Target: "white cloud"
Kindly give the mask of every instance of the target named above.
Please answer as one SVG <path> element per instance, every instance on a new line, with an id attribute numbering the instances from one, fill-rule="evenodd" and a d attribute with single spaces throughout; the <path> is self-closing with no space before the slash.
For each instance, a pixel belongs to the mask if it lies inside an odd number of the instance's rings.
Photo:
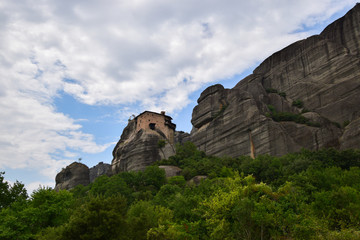
<path id="1" fill-rule="evenodd" d="M 21 59 L 26 60 L 31 52 L 38 68 L 42 71 L 44 75 L 39 83 L 54 91 L 62 89 L 71 94 L 81 101 L 88 104 L 127 104 L 142 100 L 156 102 L 158 94 L 165 94 L 175 88 L 182 86 L 184 77 L 188 80 L 187 84 L 196 86 L 228 77 L 240 72 L 274 51 L 309 34 L 305 33 L 290 33 L 304 26 L 310 26 L 327 18 L 337 10 L 355 3 L 355 1 L 333 1 L 329 0 L 317 1 L 259 1 L 196 1 L 131 1 L 126 3 L 117 1 L 43 1 L 30 8 L 23 6 L 16 10 L 19 6 L 12 3 L 14 11 L 19 11 L 14 20 L 10 20 L 7 28 L 8 46 L 12 46 L 13 54 L 21 53 Z M 45 74 L 58 74 L 62 66 L 62 77 L 74 79 L 72 83 L 64 83 L 60 75 L 51 82 L 51 87 L 47 84 L 52 77 Z M 169 110 L 175 110 L 184 107 L 168 105 Z M 25 1 L 28 5 L 34 1 Z M 53 64 L 59 62 L 59 66 Z"/>
<path id="2" fill-rule="evenodd" d="M 345 0 L 293 1 L 284 0 L 268 1 L 264 0 L 244 1 L 231 0 L 225 1 L 173 1 L 157 0 L 117 1 L 113 0 L 99 1 L 69 1 L 24 0 L 20 1 L 4 0 L 0 4 L 0 81 L 0 167 L 22 168 L 29 167 L 42 169 L 41 173 L 53 177 L 56 169 L 68 163 L 76 150 L 90 153 L 101 152 L 110 144 L 98 145 L 92 135 L 83 132 L 79 122 L 57 111 L 53 100 L 63 91 L 84 103 L 92 105 L 117 104 L 124 106 L 119 115 L 131 113 L 126 105 L 137 105 L 137 109 L 160 110 L 165 109 L 170 113 L 181 109 L 190 102 L 189 95 L 204 85 L 238 74 L 288 44 L 311 34 L 304 27 L 311 27 L 327 19 L 335 12 L 354 5 L 356 1 Z"/>
<path id="3" fill-rule="evenodd" d="M 30 195 L 34 192 L 33 191 L 40 189 L 39 188 L 49 187 L 54 188 L 54 182 L 44 182 L 36 181 L 25 185 L 25 187 L 29 196 Z"/>

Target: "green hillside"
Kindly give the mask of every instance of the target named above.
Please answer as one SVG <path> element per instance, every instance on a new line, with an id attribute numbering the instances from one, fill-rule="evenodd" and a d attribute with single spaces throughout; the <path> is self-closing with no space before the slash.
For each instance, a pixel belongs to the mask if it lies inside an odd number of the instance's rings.
<path id="1" fill-rule="evenodd" d="M 328 149 L 315 152 L 304 150 L 298 153 L 277 157 L 265 155 L 252 159 L 246 156 L 237 158 L 207 156 L 191 143 L 187 143 L 182 146 L 178 146 L 176 155 L 156 164 L 180 166 L 183 170 L 182 175 L 166 179 L 164 170 L 152 165 L 143 172 L 124 172 L 111 177 L 102 176 L 87 187 L 79 186 L 69 192 L 65 190 L 57 192 L 48 188 L 40 188 L 28 198 L 22 184 L 18 182 L 13 186 L 8 185 L 3 178 L 4 173 L 0 174 L 1 185 L 0 190 L 0 239 L 164 239 L 326 239 L 360 239 L 360 151 L 356 150 L 339 151 L 332 149 Z M 209 177 L 197 185 L 189 180 L 196 175 L 205 175 Z"/>

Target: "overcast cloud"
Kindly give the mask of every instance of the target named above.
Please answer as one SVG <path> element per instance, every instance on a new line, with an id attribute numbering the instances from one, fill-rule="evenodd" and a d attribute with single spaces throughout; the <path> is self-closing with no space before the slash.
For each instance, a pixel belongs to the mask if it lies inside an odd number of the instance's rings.
<path id="1" fill-rule="evenodd" d="M 58 111 L 53 100 L 65 92 L 81 102 L 90 105 L 118 105 L 126 110 L 128 104 L 136 104 L 141 109 L 155 110 L 166 109 L 170 114 L 180 110 L 190 102 L 189 95 L 203 86 L 229 78 L 258 63 L 274 52 L 297 40 L 313 34 L 307 30 L 326 20 L 334 13 L 346 7 L 350 9 L 357 1 L 343 0 L 300 0 L 204 1 L 135 0 L 131 1 L 60 0 L 29 0 L 25 1 L 1 0 L 0 5 L 0 168 L 36 168 L 41 174 L 54 178 L 57 169 L 71 162 L 74 150 L 89 153 L 101 152 L 111 144 L 99 145 L 93 136 L 82 131 L 80 122 Z"/>

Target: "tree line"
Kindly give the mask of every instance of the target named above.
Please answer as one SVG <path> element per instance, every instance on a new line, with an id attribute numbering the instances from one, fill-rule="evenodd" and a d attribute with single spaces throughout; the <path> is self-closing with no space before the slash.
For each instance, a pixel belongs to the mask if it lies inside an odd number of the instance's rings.
<path id="1" fill-rule="evenodd" d="M 57 192 L 50 188 L 41 187 L 28 196 L 23 185 L 18 181 L 12 186 L 4 182 L 4 173 L 0 173 L 0 239 L 233 239 L 360 239 L 360 150 L 339 151 L 334 149 L 325 149 L 314 152 L 305 150 L 280 157 L 265 155 L 252 159 L 246 156 L 236 158 L 207 156 L 204 152 L 199 151 L 191 142 L 176 146 L 176 155 L 158 162 L 141 172 L 123 172 L 113 176 L 101 176 L 88 186 L 79 185 L 70 191 L 63 190 Z M 178 166 L 183 169 L 182 175 L 166 179 L 164 170 L 157 167 L 161 164 Z M 197 185 L 189 180 L 198 175 L 204 175 L 208 177 Z"/>

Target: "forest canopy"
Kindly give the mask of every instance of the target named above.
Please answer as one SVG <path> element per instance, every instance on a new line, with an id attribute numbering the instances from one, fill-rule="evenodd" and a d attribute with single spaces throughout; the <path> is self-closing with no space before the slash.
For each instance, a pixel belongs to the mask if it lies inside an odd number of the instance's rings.
<path id="1" fill-rule="evenodd" d="M 246 156 L 236 158 L 207 156 L 196 148 L 191 142 L 177 146 L 177 154 L 165 160 L 160 161 L 140 172 L 123 172 L 110 177 L 103 175 L 87 186 L 79 185 L 70 191 L 62 190 L 57 192 L 50 188 L 41 187 L 28 196 L 23 185 L 18 181 L 12 186 L 4 180 L 4 172 L 0 173 L 0 239 L 233 239 L 360 239 L 360 150 L 339 151 L 334 149 L 326 149 L 314 152 L 306 150 L 280 157 L 265 155 L 252 159 Z M 183 169 L 182 175 L 166 179 L 164 170 L 156 165 L 175 165 Z M 197 184 L 189 180 L 199 175 L 208 177 Z"/>

